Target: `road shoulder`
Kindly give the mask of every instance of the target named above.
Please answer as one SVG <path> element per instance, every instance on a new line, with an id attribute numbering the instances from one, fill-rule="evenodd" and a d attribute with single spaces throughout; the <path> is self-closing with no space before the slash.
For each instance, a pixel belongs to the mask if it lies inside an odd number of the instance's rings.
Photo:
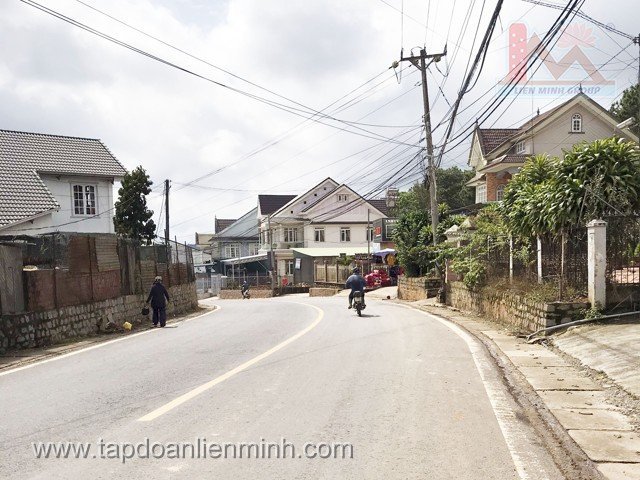
<path id="1" fill-rule="evenodd" d="M 48 360 L 85 349 L 95 347 L 105 343 L 128 338 L 155 329 L 150 321 L 143 323 L 136 323 L 131 331 L 120 330 L 109 333 L 104 333 L 50 346 L 29 349 L 11 350 L 0 356 L 0 374 L 41 361 Z M 210 303 L 200 303 L 199 308 L 190 313 L 167 319 L 167 326 L 179 324 L 183 322 L 215 311 L 218 307 Z"/>

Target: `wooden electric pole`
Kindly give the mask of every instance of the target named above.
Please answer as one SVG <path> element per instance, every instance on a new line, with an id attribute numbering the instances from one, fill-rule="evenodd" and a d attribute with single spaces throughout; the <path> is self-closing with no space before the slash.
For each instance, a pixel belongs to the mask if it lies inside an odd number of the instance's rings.
<path id="1" fill-rule="evenodd" d="M 447 53 L 445 48 L 445 52 L 436 54 L 427 54 L 424 48 L 420 50 L 420 55 L 418 56 L 401 57 L 400 61 L 408 61 L 421 71 L 424 109 L 424 118 L 426 145 L 427 169 L 427 176 L 429 184 L 431 221 L 433 236 L 433 245 L 437 244 L 438 211 L 437 196 L 436 169 L 434 158 L 430 112 L 427 79 L 427 59 L 437 62 Z"/>

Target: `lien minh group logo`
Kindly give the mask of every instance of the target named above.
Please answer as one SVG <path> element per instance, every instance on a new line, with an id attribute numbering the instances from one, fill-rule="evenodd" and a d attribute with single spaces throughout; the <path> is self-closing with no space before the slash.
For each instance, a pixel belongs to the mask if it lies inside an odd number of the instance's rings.
<path id="1" fill-rule="evenodd" d="M 615 95 L 615 80 L 602 74 L 608 72 L 599 70 L 591 60 L 589 55 L 596 47 L 596 38 L 593 33 L 593 29 L 585 24 L 573 24 L 568 26 L 555 45 L 552 52 L 545 47 L 540 49 L 539 56 L 543 63 L 532 78 L 528 72 L 520 78 L 519 73 L 522 67 L 527 68 L 533 59 L 528 59 L 529 55 L 540 45 L 542 39 L 535 33 L 529 34 L 525 23 L 513 23 L 509 29 L 508 66 L 510 71 L 500 84 L 504 85 L 517 79 L 516 86 L 510 93 L 540 96 L 560 96 L 565 94 L 573 95 L 581 91 L 592 97 L 610 97 Z"/>

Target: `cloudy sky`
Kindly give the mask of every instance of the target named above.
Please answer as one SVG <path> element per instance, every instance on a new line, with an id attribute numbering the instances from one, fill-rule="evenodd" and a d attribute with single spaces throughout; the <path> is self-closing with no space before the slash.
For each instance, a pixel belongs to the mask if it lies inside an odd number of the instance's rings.
<path id="1" fill-rule="evenodd" d="M 100 138 L 128 170 L 142 164 L 155 183 L 149 203 L 159 219 L 163 179 L 172 179 L 171 230 L 182 241 L 193 241 L 195 232 L 212 232 L 214 218 L 237 218 L 255 205 L 257 193 L 301 193 L 329 175 L 366 195 L 375 195 L 391 184 L 406 188 L 420 175 L 415 155 L 424 136 L 420 130 L 422 106 L 419 72 L 408 63 L 389 69 L 403 47 L 405 56 L 425 45 L 428 53 L 440 52 L 447 46 L 448 57 L 430 67 L 428 77 L 434 126 L 443 121 L 459 90 L 471 54 L 475 52 L 496 3 L 465 0 L 36 0 L 43 6 L 151 56 L 132 51 L 17 0 L 0 1 L 0 41 L 4 46 L 0 64 L 0 128 L 95 138 Z M 606 108 L 624 89 L 637 81 L 638 49 L 628 39 L 576 18 L 550 54 L 567 69 L 560 79 L 567 85 L 589 80 L 582 66 L 565 55 L 577 46 L 610 84 L 595 97 Z M 463 134 L 482 112 L 508 70 L 510 27 L 521 22 L 528 35 L 544 35 L 560 11 L 516 0 L 506 1 L 479 80 L 463 102 L 454 132 Z M 482 126 L 510 127 L 570 97 L 571 93 L 537 93 L 510 97 L 492 116 L 482 122 Z M 615 9 L 605 0 L 587 0 L 581 12 L 634 36 L 638 11 L 636 0 L 617 0 Z M 462 134 L 443 158 L 443 166 L 465 166 L 469 147 Z M 544 65 L 532 79 L 554 84 L 555 79 Z M 438 146 L 445 128 L 436 128 L 433 141 Z"/>

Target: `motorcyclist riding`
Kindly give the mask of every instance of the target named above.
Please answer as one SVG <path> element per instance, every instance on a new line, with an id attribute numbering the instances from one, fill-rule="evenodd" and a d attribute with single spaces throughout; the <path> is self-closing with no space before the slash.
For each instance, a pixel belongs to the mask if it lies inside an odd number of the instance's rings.
<path id="1" fill-rule="evenodd" d="M 351 288 L 351 291 L 349 295 L 349 304 L 348 308 L 351 309 L 352 308 L 354 293 L 357 292 L 361 292 L 362 298 L 362 302 L 364 305 L 364 289 L 366 285 L 366 281 L 364 279 L 360 274 L 360 271 L 358 267 L 354 268 L 351 276 L 347 279 L 346 284 L 346 288 Z"/>

